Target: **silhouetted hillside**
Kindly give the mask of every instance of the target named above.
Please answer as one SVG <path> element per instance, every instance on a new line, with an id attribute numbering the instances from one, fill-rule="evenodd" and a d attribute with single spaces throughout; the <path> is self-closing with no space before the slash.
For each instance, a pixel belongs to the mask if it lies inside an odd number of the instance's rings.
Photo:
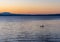
<path id="1" fill-rule="evenodd" d="M 2 12 L 4 13 L 0 13 L 0 16 L 60 16 L 60 14 L 34 14 L 36 15 L 30 14 L 15 14 L 7 12 Z"/>

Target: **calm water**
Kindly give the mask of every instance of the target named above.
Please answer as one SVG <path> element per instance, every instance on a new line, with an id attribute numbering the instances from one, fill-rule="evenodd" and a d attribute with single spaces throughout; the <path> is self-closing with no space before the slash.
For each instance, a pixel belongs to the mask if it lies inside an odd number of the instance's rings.
<path id="1" fill-rule="evenodd" d="M 56 16 L 0 16 L 0 42 L 60 42 L 60 17 Z M 44 27 L 39 27 L 42 25 L 44 25 Z"/>

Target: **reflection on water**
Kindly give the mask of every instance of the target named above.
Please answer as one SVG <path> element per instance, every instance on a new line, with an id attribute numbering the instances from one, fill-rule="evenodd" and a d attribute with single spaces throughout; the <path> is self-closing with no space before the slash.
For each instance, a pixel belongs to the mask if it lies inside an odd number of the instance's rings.
<path id="1" fill-rule="evenodd" d="M 7 17 L 9 18 L 3 17 L 1 17 L 0 20 L 2 18 L 2 20 L 0 22 L 0 42 L 60 42 L 60 20 L 32 20 L 34 19 L 30 20 L 32 19 L 28 20 L 29 19 L 26 20 L 22 18 L 21 20 L 19 17 L 15 18 L 16 17 L 9 17 L 11 18 Z M 44 27 L 39 27 L 42 25 L 44 25 Z M 3 20 L 4 20 L 4 21 L 3 22 Z"/>

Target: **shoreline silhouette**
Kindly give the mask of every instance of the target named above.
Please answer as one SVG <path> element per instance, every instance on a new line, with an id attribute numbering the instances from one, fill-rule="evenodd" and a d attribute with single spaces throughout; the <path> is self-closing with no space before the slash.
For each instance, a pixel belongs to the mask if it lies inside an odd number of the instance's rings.
<path id="1" fill-rule="evenodd" d="M 6 12 L 2 12 L 4 13 L 0 13 L 0 16 L 60 16 L 60 14 L 17 14 Z"/>

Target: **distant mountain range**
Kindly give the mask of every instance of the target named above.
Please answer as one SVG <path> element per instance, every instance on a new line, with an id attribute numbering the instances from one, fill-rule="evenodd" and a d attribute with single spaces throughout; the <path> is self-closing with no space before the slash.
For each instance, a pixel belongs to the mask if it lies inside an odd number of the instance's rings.
<path id="1" fill-rule="evenodd" d="M 2 12 L 4 13 L 0 13 L 0 16 L 60 16 L 60 14 L 15 14 L 7 12 Z"/>

